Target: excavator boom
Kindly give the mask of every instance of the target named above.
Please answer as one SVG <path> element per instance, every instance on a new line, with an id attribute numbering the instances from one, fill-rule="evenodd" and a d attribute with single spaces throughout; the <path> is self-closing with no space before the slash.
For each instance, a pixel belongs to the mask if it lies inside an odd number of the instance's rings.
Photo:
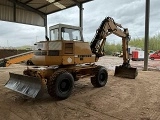
<path id="1" fill-rule="evenodd" d="M 119 77 L 134 78 L 137 76 L 138 72 L 137 73 L 137 68 L 132 68 L 130 65 L 130 60 L 128 50 L 128 42 L 130 41 L 130 37 L 129 32 L 127 28 L 123 28 L 121 24 L 116 23 L 113 18 L 109 17 L 106 17 L 102 22 L 96 32 L 95 36 L 91 42 L 90 47 L 92 51 L 92 53 L 96 55 L 96 61 L 98 61 L 99 57 L 105 56 L 104 55 L 104 47 L 106 39 L 106 37 L 110 35 L 111 34 L 113 34 L 122 38 L 122 42 L 123 58 L 123 64 L 119 66 L 116 66 L 115 70 L 115 74 L 114 75 Z"/>

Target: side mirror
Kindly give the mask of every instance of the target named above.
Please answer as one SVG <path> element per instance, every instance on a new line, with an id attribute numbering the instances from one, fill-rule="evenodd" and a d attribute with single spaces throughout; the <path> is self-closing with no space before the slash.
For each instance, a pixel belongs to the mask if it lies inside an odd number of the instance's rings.
<path id="1" fill-rule="evenodd" d="M 65 32 L 65 29 L 63 28 L 61 28 L 61 32 Z"/>
<path id="2" fill-rule="evenodd" d="M 48 36 L 45 36 L 46 40 L 49 41 L 49 40 Z"/>
<path id="3" fill-rule="evenodd" d="M 78 36 L 74 37 L 76 38 L 73 38 L 73 40 L 78 40 Z"/>

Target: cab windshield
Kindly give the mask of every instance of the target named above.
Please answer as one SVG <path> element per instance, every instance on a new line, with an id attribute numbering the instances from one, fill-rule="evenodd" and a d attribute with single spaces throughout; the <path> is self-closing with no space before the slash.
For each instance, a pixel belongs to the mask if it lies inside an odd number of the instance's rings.
<path id="1" fill-rule="evenodd" d="M 62 35 L 61 35 L 63 40 L 69 40 L 67 41 L 74 40 L 81 40 L 80 30 L 74 29 L 65 28 L 61 28 Z"/>

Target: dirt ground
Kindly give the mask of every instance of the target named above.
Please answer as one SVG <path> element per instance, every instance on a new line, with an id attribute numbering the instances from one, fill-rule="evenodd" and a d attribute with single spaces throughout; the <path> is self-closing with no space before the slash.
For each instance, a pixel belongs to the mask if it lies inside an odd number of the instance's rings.
<path id="1" fill-rule="evenodd" d="M 75 82 L 75 86 L 74 90 L 72 94 L 68 99 L 61 101 L 56 101 L 50 97 L 47 93 L 40 99 L 34 99 L 26 97 L 20 94 L 10 90 L 4 87 L 4 83 L 5 84 L 9 78 L 9 72 L 21 73 L 26 66 L 17 64 L 11 66 L 6 68 L 0 68 L 0 120 L 160 120 L 160 71 L 158 71 L 160 65 L 160 61 L 149 61 L 149 67 L 152 71 L 142 71 L 143 61 L 131 61 L 131 66 L 138 66 L 138 75 L 136 79 L 129 79 L 114 77 L 114 66 L 122 64 L 122 58 L 104 56 L 97 64 L 103 65 L 107 67 L 109 76 L 107 86 L 100 88 L 94 88 L 91 84 L 89 78 L 83 79 Z"/>

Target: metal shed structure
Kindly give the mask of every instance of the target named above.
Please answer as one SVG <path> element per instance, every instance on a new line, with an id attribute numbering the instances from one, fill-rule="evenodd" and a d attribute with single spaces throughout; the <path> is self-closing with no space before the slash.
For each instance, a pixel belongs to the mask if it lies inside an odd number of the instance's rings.
<path id="1" fill-rule="evenodd" d="M 0 0 L 0 20 L 12 22 L 27 24 L 40 26 L 44 26 L 46 28 L 45 31 L 46 36 L 47 34 L 47 15 L 75 6 L 78 6 L 80 10 L 80 25 L 82 28 L 83 24 L 82 20 L 83 18 L 83 3 L 85 3 L 93 0 Z"/>
<path id="2" fill-rule="evenodd" d="M 0 20 L 12 22 L 14 22 L 26 24 L 41 26 L 44 26 L 45 28 L 45 35 L 47 35 L 47 15 L 75 6 L 78 6 L 79 8 L 80 14 L 80 27 L 83 27 L 83 3 L 89 2 L 94 0 L 0 0 Z M 149 18 L 150 4 L 150 0 L 146 0 L 146 11 L 145 38 L 145 55 L 144 70 L 147 70 L 148 68 L 148 53 L 149 35 Z"/>

